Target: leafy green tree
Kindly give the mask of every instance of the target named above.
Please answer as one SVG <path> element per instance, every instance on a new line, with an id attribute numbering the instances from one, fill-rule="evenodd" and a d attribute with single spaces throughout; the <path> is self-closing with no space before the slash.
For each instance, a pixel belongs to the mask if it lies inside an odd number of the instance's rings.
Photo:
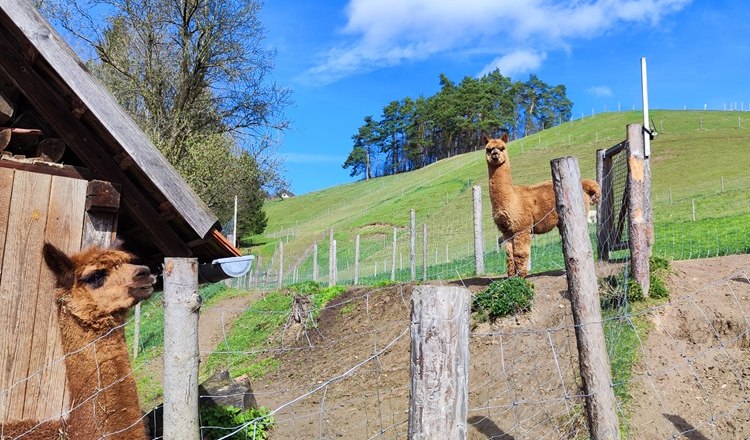
<path id="1" fill-rule="evenodd" d="M 256 0 L 45 0 L 41 9 L 71 34 L 87 43 L 95 56 L 89 65 L 165 156 L 182 174 L 220 217 L 226 218 L 226 204 L 233 204 L 234 191 L 244 190 L 254 201 L 264 188 L 284 187 L 280 160 L 275 153 L 275 140 L 289 125 L 282 111 L 289 104 L 290 92 L 268 80 L 275 54 L 263 47 L 264 30 L 260 20 L 261 3 Z M 256 226 L 264 223 L 258 217 L 252 223 Z M 252 201 L 253 209 L 260 209 L 261 204 Z M 223 191 L 213 191 L 214 186 L 222 187 Z"/>

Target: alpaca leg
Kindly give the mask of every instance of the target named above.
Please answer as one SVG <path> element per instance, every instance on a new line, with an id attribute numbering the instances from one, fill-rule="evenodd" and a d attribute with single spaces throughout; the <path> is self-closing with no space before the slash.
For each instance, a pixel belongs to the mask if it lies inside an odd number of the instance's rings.
<path id="1" fill-rule="evenodd" d="M 506 256 L 506 260 L 507 276 L 511 277 L 516 275 L 516 267 L 513 258 L 513 241 L 512 237 L 504 237 L 497 240 L 505 240 L 504 245 Z"/>
<path id="2" fill-rule="evenodd" d="M 516 234 L 513 239 L 513 258 L 518 276 L 525 277 L 528 275 L 528 268 L 530 253 L 531 235 L 529 231 L 525 231 Z"/>

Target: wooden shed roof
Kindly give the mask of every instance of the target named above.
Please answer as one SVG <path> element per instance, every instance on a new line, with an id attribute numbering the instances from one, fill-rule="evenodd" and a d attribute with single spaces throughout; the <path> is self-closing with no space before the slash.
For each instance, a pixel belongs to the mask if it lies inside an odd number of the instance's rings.
<path id="1" fill-rule="evenodd" d="M 94 179 L 112 182 L 121 189 L 121 204 L 118 220 L 118 235 L 124 239 L 127 246 L 152 265 L 157 265 L 165 257 L 197 257 L 202 263 L 218 258 L 236 256 L 240 253 L 220 235 L 218 219 L 178 174 L 102 84 L 93 76 L 69 46 L 28 0 L 0 0 L 0 92 L 16 97 L 19 109 L 26 110 L 34 116 L 45 136 L 62 140 L 68 148 L 61 160 L 66 166 L 40 167 L 50 172 L 72 174 L 90 180 Z"/>

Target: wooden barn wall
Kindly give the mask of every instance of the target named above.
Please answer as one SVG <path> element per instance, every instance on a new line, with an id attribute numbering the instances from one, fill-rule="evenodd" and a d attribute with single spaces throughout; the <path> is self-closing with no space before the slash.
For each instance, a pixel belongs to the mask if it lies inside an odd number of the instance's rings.
<path id="1" fill-rule="evenodd" d="M 87 181 L 15 170 L 0 167 L 0 284 L 0 422 L 25 419 L 42 420 L 58 418 L 68 410 L 69 405 L 65 381 L 65 370 L 54 302 L 54 280 L 43 261 L 41 250 L 45 240 L 68 252 L 80 250 L 85 212 Z"/>

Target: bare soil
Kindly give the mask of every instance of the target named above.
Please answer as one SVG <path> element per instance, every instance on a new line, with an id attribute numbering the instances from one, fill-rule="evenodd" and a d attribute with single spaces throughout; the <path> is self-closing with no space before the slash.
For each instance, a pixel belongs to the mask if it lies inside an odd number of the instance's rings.
<path id="1" fill-rule="evenodd" d="M 647 315 L 654 325 L 647 339 L 641 340 L 640 356 L 631 384 L 632 403 L 619 411 L 630 419 L 624 437 L 636 439 L 737 439 L 750 437 L 750 283 L 750 254 L 720 258 L 675 262 L 668 280 L 672 301 L 650 311 Z M 350 439 L 385 438 L 402 439 L 407 437 L 409 389 L 410 303 L 412 285 L 404 284 L 375 289 L 354 288 L 335 300 L 319 317 L 315 327 L 299 334 L 279 335 L 269 343 L 269 352 L 281 365 L 276 371 L 251 383 L 256 402 L 273 410 L 276 422 L 271 439 L 345 438 Z M 560 272 L 531 276 L 536 292 L 533 312 L 491 323 L 475 324 L 470 337 L 469 439 L 561 439 L 586 438 L 576 347 L 564 273 Z M 475 292 L 482 290 L 494 279 L 485 278 L 457 281 Z M 201 352 L 222 337 L 201 331 Z M 212 328 L 228 328 L 230 314 L 219 314 L 223 323 Z M 201 316 L 201 327 L 209 321 L 208 311 Z M 216 304 L 215 309 L 227 309 L 227 304 Z M 598 267 L 598 273 L 612 268 Z"/>

